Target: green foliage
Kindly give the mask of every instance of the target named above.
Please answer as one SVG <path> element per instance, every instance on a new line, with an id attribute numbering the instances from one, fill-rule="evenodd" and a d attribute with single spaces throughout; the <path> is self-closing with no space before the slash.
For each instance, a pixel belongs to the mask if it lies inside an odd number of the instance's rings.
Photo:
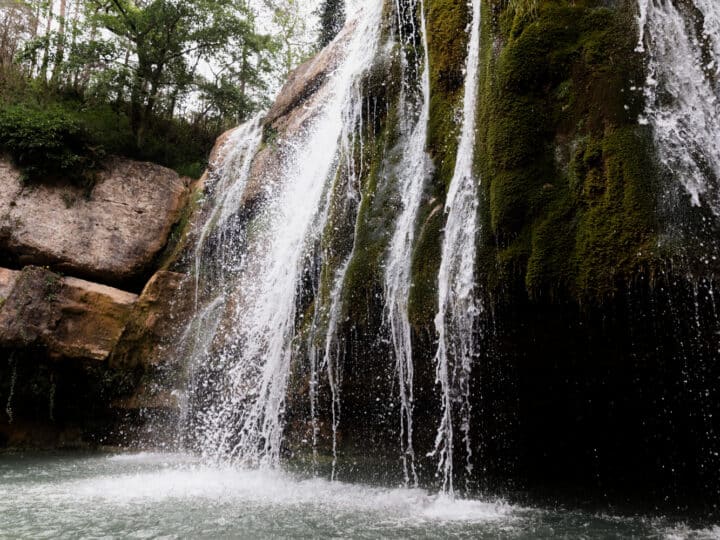
<path id="1" fill-rule="evenodd" d="M 202 115 L 212 112 L 236 123 L 244 119 L 259 106 L 257 91 L 266 89 L 262 74 L 271 70 L 266 54 L 276 48 L 273 39 L 256 33 L 251 12 L 248 7 L 230 0 L 192 0 L 181 2 L 157 0 L 142 4 L 127 0 L 115 0 L 109 3 L 102 0 L 92 0 L 99 11 L 94 15 L 98 24 L 114 35 L 115 39 L 129 47 L 129 52 L 138 58 L 136 63 L 125 62 L 123 69 L 127 71 L 131 110 L 131 126 L 140 146 L 144 144 L 145 130 L 164 97 L 172 115 L 179 95 L 196 89 L 202 94 L 205 104 Z M 219 67 L 215 80 L 209 82 L 197 72 L 198 63 L 210 60 Z"/>
<path id="2" fill-rule="evenodd" d="M 0 108 L 0 148 L 11 155 L 15 163 L 22 168 L 28 178 L 32 180 L 58 176 L 64 176 L 77 182 L 88 184 L 104 155 L 103 149 L 93 146 L 89 133 L 77 119 L 60 108 L 36 109 L 20 105 Z"/>
<path id="3" fill-rule="evenodd" d="M 88 147 L 77 148 L 76 140 L 80 132 L 90 146 L 130 157 L 154 161 L 197 177 L 216 136 L 268 105 L 269 83 L 276 72 L 275 62 L 280 46 L 277 38 L 257 32 L 253 6 L 233 0 L 144 0 L 94 0 L 56 3 L 45 0 L 15 0 L 0 11 L 0 99 L 1 106 L 22 105 L 34 111 L 58 111 L 45 125 L 59 126 L 60 119 L 71 119 L 53 148 L 41 132 L 36 146 L 54 152 L 46 168 L 60 166 L 56 171 L 60 176 L 91 168 L 93 154 Z M 45 171 L 30 171 L 29 142 L 19 149 L 17 137 L 6 145 L 31 175 Z M 294 50 L 286 56 L 285 61 L 295 61 Z M 291 21 L 286 21 L 290 35 L 295 31 Z M 43 131 L 41 124 L 31 129 Z"/>
<path id="4" fill-rule="evenodd" d="M 153 118 L 146 128 L 145 145 L 138 147 L 131 128 L 129 107 L 123 104 L 118 106 L 67 93 L 52 92 L 12 71 L 0 72 L 0 115 L 9 126 L 0 133 L 0 147 L 12 157 L 28 176 L 37 179 L 53 177 L 65 177 L 87 185 L 105 155 L 118 155 L 140 160 L 154 162 L 174 169 L 180 174 L 195 178 L 201 176 L 207 164 L 207 157 L 219 132 L 216 126 L 199 125 L 186 119 Z"/>

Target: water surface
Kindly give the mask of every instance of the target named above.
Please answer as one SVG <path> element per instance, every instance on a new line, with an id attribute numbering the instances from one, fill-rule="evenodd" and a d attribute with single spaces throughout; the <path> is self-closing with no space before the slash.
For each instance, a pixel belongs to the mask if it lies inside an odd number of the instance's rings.
<path id="1" fill-rule="evenodd" d="M 620 538 L 701 539 L 720 538 L 720 526 L 696 529 L 659 518 L 627 518 L 512 506 L 502 501 L 452 500 L 417 489 L 390 489 L 303 478 L 279 471 L 257 471 L 205 465 L 186 455 L 145 453 L 129 455 L 0 455 L 0 538 L 264 538 L 520 538 Z"/>

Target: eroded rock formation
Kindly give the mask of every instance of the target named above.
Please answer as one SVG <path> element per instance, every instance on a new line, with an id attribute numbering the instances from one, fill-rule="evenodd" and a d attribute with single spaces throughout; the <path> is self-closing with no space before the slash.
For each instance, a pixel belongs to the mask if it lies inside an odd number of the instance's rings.
<path id="1" fill-rule="evenodd" d="M 4 159 L 0 159 L 0 260 L 12 268 L 0 268 L 0 399 L 5 405 L 0 415 L 0 445 L 49 447 L 128 442 L 118 435 L 127 418 L 137 418 L 140 409 L 169 407 L 168 403 L 144 397 L 148 387 L 142 383 L 153 367 L 152 347 L 162 344 L 173 310 L 170 306 L 180 275 L 163 271 L 155 273 L 163 258 L 172 258 L 172 249 L 180 239 L 182 222 L 188 212 L 189 180 L 157 165 L 115 158 L 110 159 L 91 188 L 80 187 L 57 178 L 26 184 L 20 172 Z M 121 288 L 142 289 L 141 295 Z"/>

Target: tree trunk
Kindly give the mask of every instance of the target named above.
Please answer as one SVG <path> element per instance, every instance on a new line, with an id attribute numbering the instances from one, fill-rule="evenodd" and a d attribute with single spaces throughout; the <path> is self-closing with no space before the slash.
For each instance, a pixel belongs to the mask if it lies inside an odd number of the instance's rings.
<path id="1" fill-rule="evenodd" d="M 49 0 L 47 11 L 47 18 L 45 34 L 45 41 L 46 39 L 40 75 L 43 82 L 47 82 L 47 73 L 49 62 L 51 43 L 51 34 L 54 11 L 54 0 Z"/>
<path id="2" fill-rule="evenodd" d="M 138 72 L 133 77 L 130 100 L 131 98 L 131 112 L 130 117 L 131 129 L 134 137 L 139 147 L 139 141 L 141 140 L 142 118 L 142 104 L 143 86 L 144 82 Z"/>
<path id="3" fill-rule="evenodd" d="M 71 45 L 70 47 L 71 55 L 74 53 L 76 48 L 78 35 L 80 30 L 79 21 L 80 23 L 80 12 L 81 0 L 75 0 L 73 18 L 71 30 Z M 77 91 L 77 85 L 79 70 L 80 69 L 76 66 L 71 73 L 68 74 L 68 81 L 72 86 L 73 90 Z"/>
<path id="4" fill-rule="evenodd" d="M 53 86 L 58 87 L 62 73 L 65 53 L 66 31 L 67 26 L 66 22 L 67 16 L 67 0 L 60 0 L 59 26 L 58 35 L 58 40 L 54 65 L 51 79 Z"/>
<path id="5" fill-rule="evenodd" d="M 90 79 L 91 73 L 91 66 L 86 64 L 83 68 L 82 72 L 79 76 L 80 83 L 75 86 L 79 86 L 81 91 L 84 92 Z M 90 30 L 89 41 L 92 42 L 96 39 L 98 30 L 97 23 L 95 17 L 92 17 L 91 20 L 92 21 Z M 126 59 L 125 65 L 127 66 L 127 54 Z"/>
<path id="6" fill-rule="evenodd" d="M 42 3 L 40 0 L 36 0 L 36 8 L 34 12 L 34 16 L 32 36 L 33 40 L 37 39 L 39 32 L 40 20 L 42 12 Z M 30 73 L 30 77 L 34 76 L 37 65 L 38 58 L 37 57 L 37 51 L 35 51 L 31 62 Z"/>

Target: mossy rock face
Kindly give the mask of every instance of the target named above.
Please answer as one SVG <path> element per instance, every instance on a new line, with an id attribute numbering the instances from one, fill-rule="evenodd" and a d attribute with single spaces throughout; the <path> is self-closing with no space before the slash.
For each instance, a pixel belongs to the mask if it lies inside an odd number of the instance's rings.
<path id="1" fill-rule="evenodd" d="M 478 119 L 479 136 L 476 158 L 485 192 L 484 216 L 485 234 L 481 248 L 480 273 L 491 292 L 521 281 L 531 296 L 569 296 L 581 302 L 614 294 L 618 280 L 628 280 L 656 262 L 658 180 L 650 132 L 636 122 L 643 105 L 640 89 L 644 76 L 641 54 L 634 53 L 636 30 L 632 6 L 604 7 L 601 2 L 542 1 L 533 9 L 521 9 L 498 2 L 484 6 L 481 104 Z"/>
<path id="2" fill-rule="evenodd" d="M 428 127 L 427 151 L 434 165 L 419 214 L 416 226 L 416 243 L 412 258 L 412 278 L 413 284 L 409 300 L 409 317 L 415 329 L 419 334 L 434 328 L 433 322 L 437 308 L 437 276 L 440 268 L 445 214 L 443 209 L 446 193 L 449 188 L 454 172 L 459 138 L 463 120 L 462 113 L 468 45 L 468 35 L 466 31 L 471 17 L 466 3 L 443 0 L 430 0 L 425 3 L 428 49 L 430 65 L 430 111 Z"/>

